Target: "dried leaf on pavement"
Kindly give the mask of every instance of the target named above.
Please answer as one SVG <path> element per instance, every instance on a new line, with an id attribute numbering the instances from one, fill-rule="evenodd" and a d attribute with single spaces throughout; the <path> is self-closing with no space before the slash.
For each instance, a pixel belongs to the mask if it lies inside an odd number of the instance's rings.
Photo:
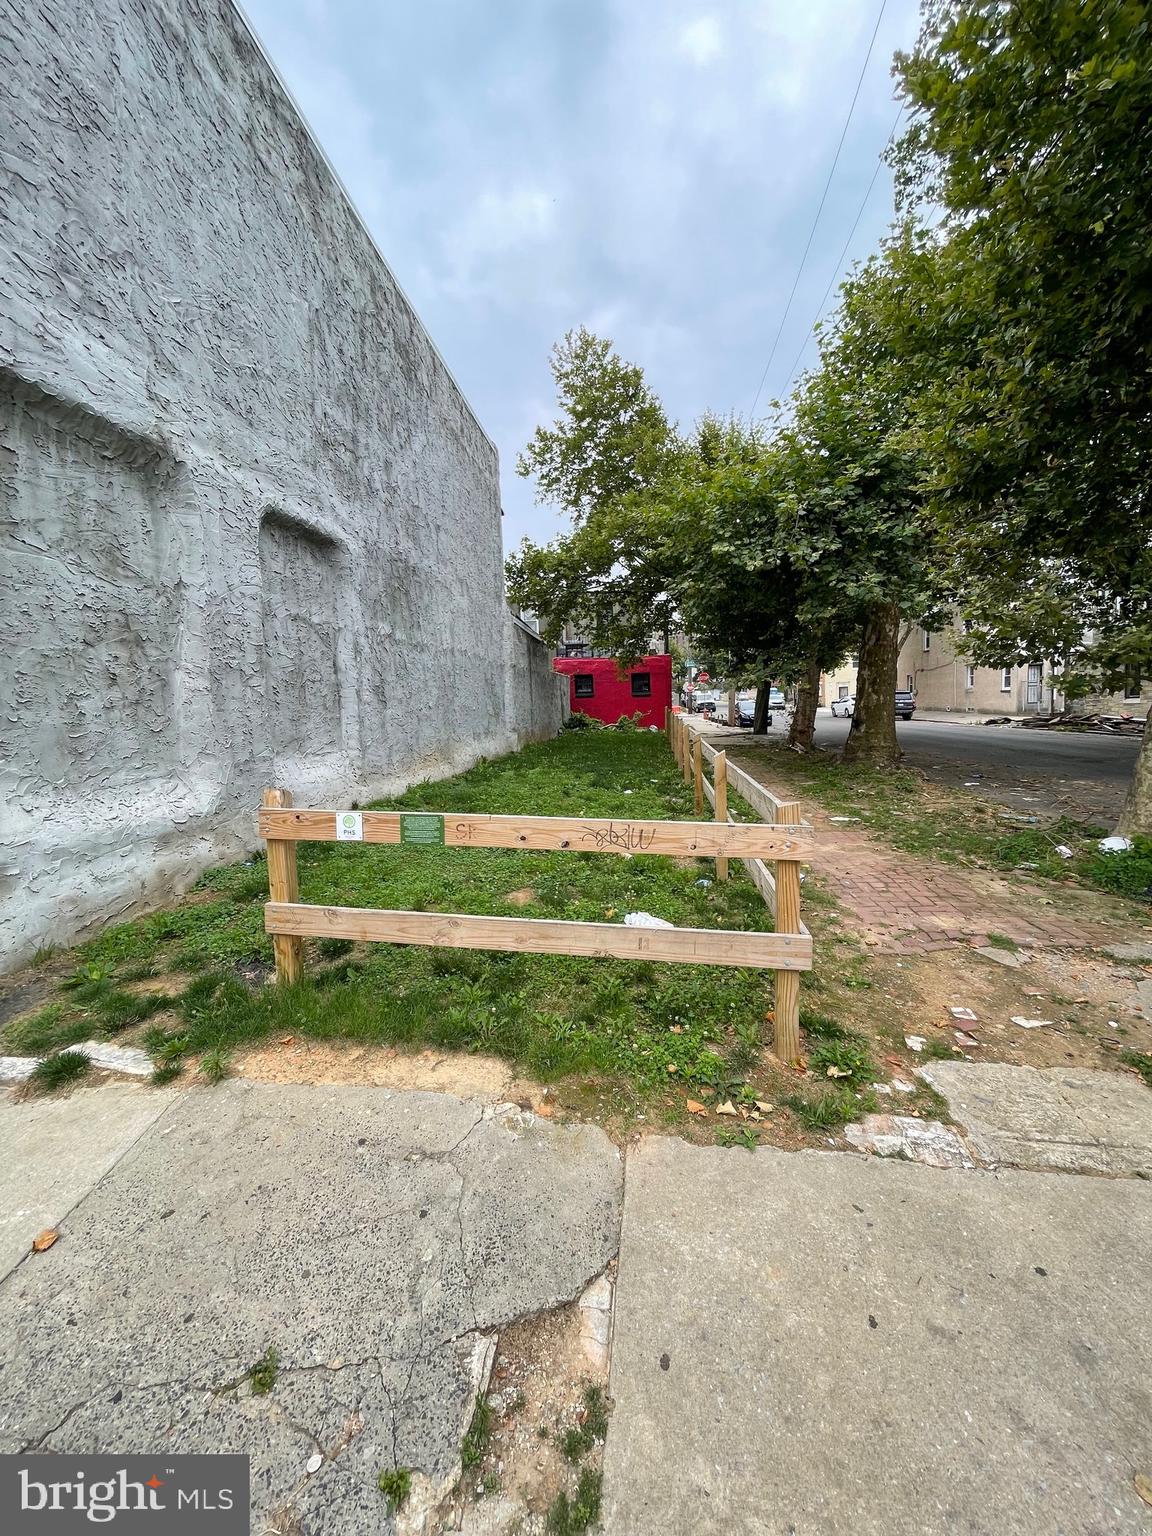
<path id="1" fill-rule="evenodd" d="M 32 1248 L 34 1252 L 43 1252 L 55 1244 L 61 1234 L 55 1229 L 44 1229 L 33 1239 Z"/>

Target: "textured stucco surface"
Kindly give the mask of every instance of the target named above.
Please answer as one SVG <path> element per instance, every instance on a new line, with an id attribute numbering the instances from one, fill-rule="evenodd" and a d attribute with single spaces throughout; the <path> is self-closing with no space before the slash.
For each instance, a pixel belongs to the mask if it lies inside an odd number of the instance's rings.
<path id="1" fill-rule="evenodd" d="M 208 862 L 254 844 L 254 806 L 263 783 L 283 782 L 301 803 L 345 802 L 446 773 L 559 726 L 563 694 L 542 644 L 511 620 L 503 600 L 496 454 L 237 13 L 223 0 L 41 0 L 28 6 L 0 0 L 0 65 L 6 97 L 0 220 L 0 611 L 3 620 L 0 957 L 8 962 L 178 889 Z"/>

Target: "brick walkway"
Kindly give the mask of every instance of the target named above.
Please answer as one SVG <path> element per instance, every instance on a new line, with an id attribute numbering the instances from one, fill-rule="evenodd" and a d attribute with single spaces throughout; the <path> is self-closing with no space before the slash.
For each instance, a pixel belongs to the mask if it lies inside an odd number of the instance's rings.
<path id="1" fill-rule="evenodd" d="M 944 865 L 888 849 L 829 819 L 818 807 L 805 802 L 805 815 L 818 829 L 819 839 L 811 863 L 814 871 L 856 921 L 854 926 L 870 948 L 886 953 L 922 953 L 987 942 L 988 933 L 1004 935 L 1024 946 L 1096 946 L 1116 941 L 1117 933 L 1109 926 L 1041 905 L 1049 898 L 1042 887 L 1001 879 L 990 873 Z M 779 795 L 779 789 L 757 772 L 755 762 L 742 758 L 741 766 Z"/>
<path id="2" fill-rule="evenodd" d="M 1087 922 L 1065 913 L 1036 907 L 1042 893 L 1020 888 L 983 872 L 944 867 L 904 854 L 889 851 L 812 817 L 833 846 L 816 850 L 811 865 L 842 905 L 855 917 L 858 930 L 869 946 L 880 951 L 921 953 L 987 941 L 988 933 L 1002 934 L 1022 945 L 1085 946 L 1115 941 L 1115 932 L 1101 923 Z"/>

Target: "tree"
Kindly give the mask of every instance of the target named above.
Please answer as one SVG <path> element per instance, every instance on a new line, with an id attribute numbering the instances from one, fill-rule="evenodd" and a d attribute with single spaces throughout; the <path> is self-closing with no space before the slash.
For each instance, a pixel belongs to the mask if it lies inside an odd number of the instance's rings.
<path id="1" fill-rule="evenodd" d="M 516 461 L 517 474 L 537 479 L 537 500 L 557 505 L 568 513 L 577 527 L 631 493 L 644 491 L 662 471 L 676 441 L 661 404 L 645 382 L 641 367 L 624 362 L 613 350 L 612 343 L 582 328 L 569 332 L 552 350 L 550 363 L 562 415 L 551 427 L 537 427 L 528 446 Z"/>
<path id="2" fill-rule="evenodd" d="M 908 229 L 846 281 L 836 318 L 821 340 L 820 366 L 803 380 L 794 397 L 794 518 L 791 535 L 793 554 L 820 592 L 823 611 L 852 616 L 860 636 L 856 703 L 844 759 L 894 764 L 900 754 L 895 728 L 894 702 L 902 615 L 929 622 L 938 612 L 946 593 L 946 559 L 927 508 L 922 484 L 923 465 L 912 423 L 930 368 L 930 356 L 914 344 L 935 252 L 923 237 Z"/>
<path id="3" fill-rule="evenodd" d="M 1081 674 L 1108 685 L 1121 655 L 1146 674 L 1152 672 L 1152 181 L 1152 10 L 1134 0 L 932 0 L 915 50 L 897 57 L 897 74 L 913 117 L 896 155 L 905 198 L 940 204 L 947 253 L 934 290 L 940 384 L 922 418 L 933 500 L 997 644 L 1023 643 L 1046 627 L 1054 573 L 1095 638 L 1073 647 Z M 1148 732 L 1125 814 L 1126 825 L 1152 833 L 1152 732 Z M 997 598 L 1014 592 L 1015 634 Z"/>

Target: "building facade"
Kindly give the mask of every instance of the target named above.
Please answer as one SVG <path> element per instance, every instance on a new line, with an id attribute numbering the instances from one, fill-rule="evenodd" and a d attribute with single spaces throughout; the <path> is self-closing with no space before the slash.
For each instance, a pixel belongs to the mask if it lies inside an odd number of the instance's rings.
<path id="1" fill-rule="evenodd" d="M 956 653 L 963 648 L 965 621 L 958 619 L 946 630 L 933 632 L 916 625 L 900 649 L 897 686 L 915 691 L 919 710 L 1018 716 L 1061 712 L 1068 704 L 1061 689 L 1060 676 L 1049 660 L 1040 659 L 1009 667 L 986 667 L 971 664 Z M 1071 706 L 1078 712 L 1146 715 L 1152 702 L 1152 682 L 1133 677 L 1129 688 L 1121 693 L 1075 701 Z"/>
<path id="2" fill-rule="evenodd" d="M 282 783 L 301 804 L 347 804 L 453 771 L 559 728 L 564 703 L 547 648 L 504 604 L 497 455 L 246 23 L 227 0 L 34 1 L 0 30 L 8 171 L 0 191 L 0 459 L 3 463 L 0 598 L 6 645 L 0 689 L 4 866 L 0 889 L 0 958 L 9 963 L 185 888 L 205 865 L 256 846 L 254 813 L 263 784 Z"/>
<path id="3" fill-rule="evenodd" d="M 555 670 L 569 678 L 569 709 L 608 724 L 616 724 L 620 719 L 638 716 L 638 725 L 664 728 L 666 712 L 672 705 L 672 657 L 666 654 L 653 654 L 626 668 L 621 668 L 613 657 L 570 654 L 553 660 Z"/>

